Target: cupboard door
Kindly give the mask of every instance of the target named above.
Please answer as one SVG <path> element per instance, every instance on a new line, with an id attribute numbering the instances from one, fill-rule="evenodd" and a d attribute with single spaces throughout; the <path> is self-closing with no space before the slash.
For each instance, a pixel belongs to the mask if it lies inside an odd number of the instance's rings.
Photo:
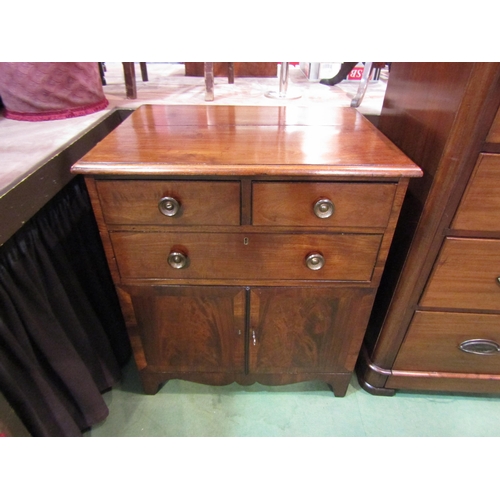
<path id="1" fill-rule="evenodd" d="M 322 373 L 345 372 L 353 369 L 365 330 L 373 295 L 371 290 L 359 290 L 347 288 L 257 288 L 250 291 L 249 373 Z"/>
<path id="2" fill-rule="evenodd" d="M 209 287 L 135 286 L 124 288 L 130 295 L 136 323 L 132 329 L 140 342 L 133 342 L 135 349 L 141 349 L 144 353 L 135 353 L 137 358 L 143 358 L 148 369 L 160 372 L 207 372 L 244 373 L 245 305 L 245 289 L 230 287 Z"/>

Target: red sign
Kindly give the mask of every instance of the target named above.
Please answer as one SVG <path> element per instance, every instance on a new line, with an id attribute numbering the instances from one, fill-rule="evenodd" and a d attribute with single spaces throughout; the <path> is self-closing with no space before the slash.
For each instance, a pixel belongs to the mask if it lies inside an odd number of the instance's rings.
<path id="1" fill-rule="evenodd" d="M 360 67 L 356 67 L 352 69 L 347 78 L 349 80 L 361 80 L 364 68 L 361 65 Z"/>

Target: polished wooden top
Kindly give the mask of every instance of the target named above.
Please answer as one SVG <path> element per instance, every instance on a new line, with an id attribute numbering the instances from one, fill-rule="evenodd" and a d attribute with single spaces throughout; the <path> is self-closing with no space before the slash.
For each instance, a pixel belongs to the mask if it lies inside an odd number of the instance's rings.
<path id="1" fill-rule="evenodd" d="M 417 177 L 422 175 L 421 170 L 365 118 L 353 108 L 336 108 L 325 110 L 318 107 L 244 106 L 182 105 L 146 105 L 139 108 L 115 130 L 71 168 L 74 174 L 115 175 L 281 175 L 291 176 L 309 175 L 346 176 Z"/>

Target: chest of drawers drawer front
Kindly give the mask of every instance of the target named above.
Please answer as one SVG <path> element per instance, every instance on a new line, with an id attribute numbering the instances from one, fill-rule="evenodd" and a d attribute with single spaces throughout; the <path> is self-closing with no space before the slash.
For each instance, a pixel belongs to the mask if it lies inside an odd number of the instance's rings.
<path id="1" fill-rule="evenodd" d="M 151 233 L 113 232 L 111 238 L 120 274 L 123 279 L 242 279 L 250 281 L 271 279 L 290 280 L 323 280 L 370 281 L 382 238 L 378 235 L 327 235 L 305 234 L 298 235 L 280 234 L 252 234 L 216 233 L 208 234 L 186 233 Z M 316 270 L 310 269 L 306 261 L 307 257 L 319 253 L 325 263 Z M 180 268 L 175 268 L 167 262 L 171 254 L 185 257 L 186 261 L 178 263 Z M 313 259 L 312 266 L 316 267 Z"/>
<path id="2" fill-rule="evenodd" d="M 396 184 L 321 182 L 254 182 L 252 189 L 252 223 L 257 226 L 275 226 L 348 227 L 364 227 L 383 228 L 387 225 L 396 189 Z"/>
<path id="3" fill-rule="evenodd" d="M 495 155 L 481 154 L 479 158 L 472 176 L 471 181 L 464 195 L 452 225 L 452 229 L 457 229 L 481 231 L 496 231 L 500 232 L 500 155 Z"/>
<path id="4" fill-rule="evenodd" d="M 496 310 L 500 311 L 500 284 L 498 280 L 500 276 L 500 240 L 478 239 L 446 238 L 433 270 L 432 274 L 420 302 L 422 306 L 458 309 Z"/>
<path id="5" fill-rule="evenodd" d="M 206 181 L 196 181 L 102 180 L 97 182 L 97 188 L 105 220 L 108 224 L 177 225 L 240 225 L 240 183 L 220 181 L 216 182 Z M 161 213 L 161 200 L 163 200 L 163 208 L 168 214 Z"/>
<path id="6" fill-rule="evenodd" d="M 486 142 L 496 143 L 500 143 L 500 108 L 497 112 L 497 113 L 491 128 L 487 137 Z"/>
<path id="7" fill-rule="evenodd" d="M 495 345 L 500 346 L 500 315 L 489 314 L 432 312 L 417 311 L 415 315 L 394 364 L 394 370 L 419 371 L 434 371 L 464 373 L 475 373 L 496 374 L 500 373 L 500 352 L 495 352 Z M 491 345 L 490 350 L 481 349 L 481 345 L 486 346 Z"/>

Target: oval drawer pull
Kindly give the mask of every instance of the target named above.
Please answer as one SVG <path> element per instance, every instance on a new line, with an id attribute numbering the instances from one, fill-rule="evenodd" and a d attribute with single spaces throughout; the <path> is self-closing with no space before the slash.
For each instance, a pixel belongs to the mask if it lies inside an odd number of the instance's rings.
<path id="1" fill-rule="evenodd" d="M 188 266 L 189 262 L 189 260 L 188 256 L 181 252 L 175 251 L 173 251 L 169 254 L 168 259 L 168 263 L 172 268 L 177 269 L 182 269 Z"/>
<path id="2" fill-rule="evenodd" d="M 159 200 L 158 207 L 161 213 L 166 216 L 172 217 L 178 214 L 180 209 L 180 204 L 175 198 L 169 197 L 164 197 Z"/>
<path id="3" fill-rule="evenodd" d="M 328 218 L 332 216 L 334 212 L 334 205 L 332 201 L 326 198 L 322 198 L 315 202 L 313 209 L 315 214 L 318 218 Z"/>
<path id="4" fill-rule="evenodd" d="M 493 341 L 484 339 L 472 339 L 463 342 L 459 345 L 459 349 L 467 353 L 482 355 L 489 355 L 498 354 L 500 351 L 500 345 Z"/>
<path id="5" fill-rule="evenodd" d="M 322 254 L 318 252 L 314 252 L 309 254 L 306 256 L 306 264 L 308 268 L 315 271 L 320 269 L 324 266 L 325 262 L 325 260 Z"/>

